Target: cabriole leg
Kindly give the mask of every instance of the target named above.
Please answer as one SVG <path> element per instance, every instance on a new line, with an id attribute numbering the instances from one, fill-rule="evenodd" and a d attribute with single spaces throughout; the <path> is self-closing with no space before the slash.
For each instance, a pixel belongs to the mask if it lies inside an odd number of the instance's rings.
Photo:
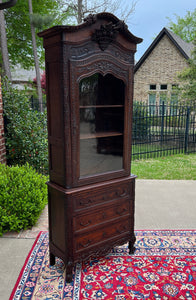
<path id="1" fill-rule="evenodd" d="M 134 253 L 136 249 L 134 246 L 136 239 L 135 235 L 134 233 L 130 241 L 129 242 L 129 254 L 134 254 Z"/>
<path id="2" fill-rule="evenodd" d="M 51 261 L 49 261 L 51 266 L 55 265 L 55 257 L 51 252 L 49 255 L 49 260 Z"/>
<path id="3" fill-rule="evenodd" d="M 66 282 L 71 283 L 73 278 L 72 277 L 73 263 L 70 261 L 69 261 L 66 267 Z"/>

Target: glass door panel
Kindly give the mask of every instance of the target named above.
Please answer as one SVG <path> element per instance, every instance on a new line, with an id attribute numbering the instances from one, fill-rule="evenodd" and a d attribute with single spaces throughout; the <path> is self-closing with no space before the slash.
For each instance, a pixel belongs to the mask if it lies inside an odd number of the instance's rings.
<path id="1" fill-rule="evenodd" d="M 80 177 L 94 175 L 112 171 L 123 170 L 123 147 L 124 125 L 124 104 L 125 86 L 123 81 L 116 78 L 110 74 L 103 76 L 100 74 L 96 74 L 91 77 L 85 78 L 80 82 Z"/>

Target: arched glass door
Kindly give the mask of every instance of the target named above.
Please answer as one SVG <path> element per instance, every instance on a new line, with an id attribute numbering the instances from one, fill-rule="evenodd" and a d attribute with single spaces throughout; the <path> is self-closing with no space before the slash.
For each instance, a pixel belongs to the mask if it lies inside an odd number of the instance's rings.
<path id="1" fill-rule="evenodd" d="M 86 177 L 99 174 L 121 170 L 123 169 L 124 130 L 124 112 L 125 90 L 125 85 L 123 81 L 110 74 L 103 76 L 99 73 L 97 73 L 81 80 L 79 85 L 80 119 L 80 177 Z"/>

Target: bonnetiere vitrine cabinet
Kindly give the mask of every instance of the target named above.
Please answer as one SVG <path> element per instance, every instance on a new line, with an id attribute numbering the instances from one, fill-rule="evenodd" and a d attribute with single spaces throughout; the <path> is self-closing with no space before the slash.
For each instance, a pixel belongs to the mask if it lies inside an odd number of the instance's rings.
<path id="1" fill-rule="evenodd" d="M 133 253 L 135 240 L 134 226 L 135 175 L 130 175 L 131 155 L 131 138 L 134 54 L 136 50 L 136 44 L 142 41 L 129 32 L 126 25 L 112 14 L 106 13 L 102 13 L 95 15 L 90 15 L 79 26 L 57 26 L 44 31 L 38 35 L 44 39 L 46 72 L 48 124 L 49 158 L 49 169 L 50 179 L 48 183 L 49 211 L 49 234 L 50 264 L 55 264 L 55 257 L 60 257 L 64 261 L 66 268 L 66 281 L 71 282 L 74 264 L 82 260 L 87 260 L 93 256 L 104 255 L 114 246 L 129 242 L 129 250 Z"/>

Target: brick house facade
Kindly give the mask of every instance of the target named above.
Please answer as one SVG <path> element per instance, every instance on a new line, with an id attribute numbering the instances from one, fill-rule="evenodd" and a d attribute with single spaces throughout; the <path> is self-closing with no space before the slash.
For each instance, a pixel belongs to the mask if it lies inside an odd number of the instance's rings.
<path id="1" fill-rule="evenodd" d="M 184 42 L 184 41 L 172 32 L 165 28 L 163 29 L 153 42 L 135 66 L 134 83 L 134 101 L 142 101 L 152 105 L 157 104 L 161 104 L 161 102 L 169 99 L 170 102 L 177 102 L 177 96 L 176 87 L 180 84 L 176 75 L 188 66 L 187 59 L 190 58 L 192 47 L 193 49 L 193 44 Z"/>
<path id="2" fill-rule="evenodd" d="M 1 76 L 0 79 L 0 163 L 6 163 L 6 151 L 5 144 L 4 131 L 4 127 L 3 110 L 3 105 L 1 89 Z"/>

